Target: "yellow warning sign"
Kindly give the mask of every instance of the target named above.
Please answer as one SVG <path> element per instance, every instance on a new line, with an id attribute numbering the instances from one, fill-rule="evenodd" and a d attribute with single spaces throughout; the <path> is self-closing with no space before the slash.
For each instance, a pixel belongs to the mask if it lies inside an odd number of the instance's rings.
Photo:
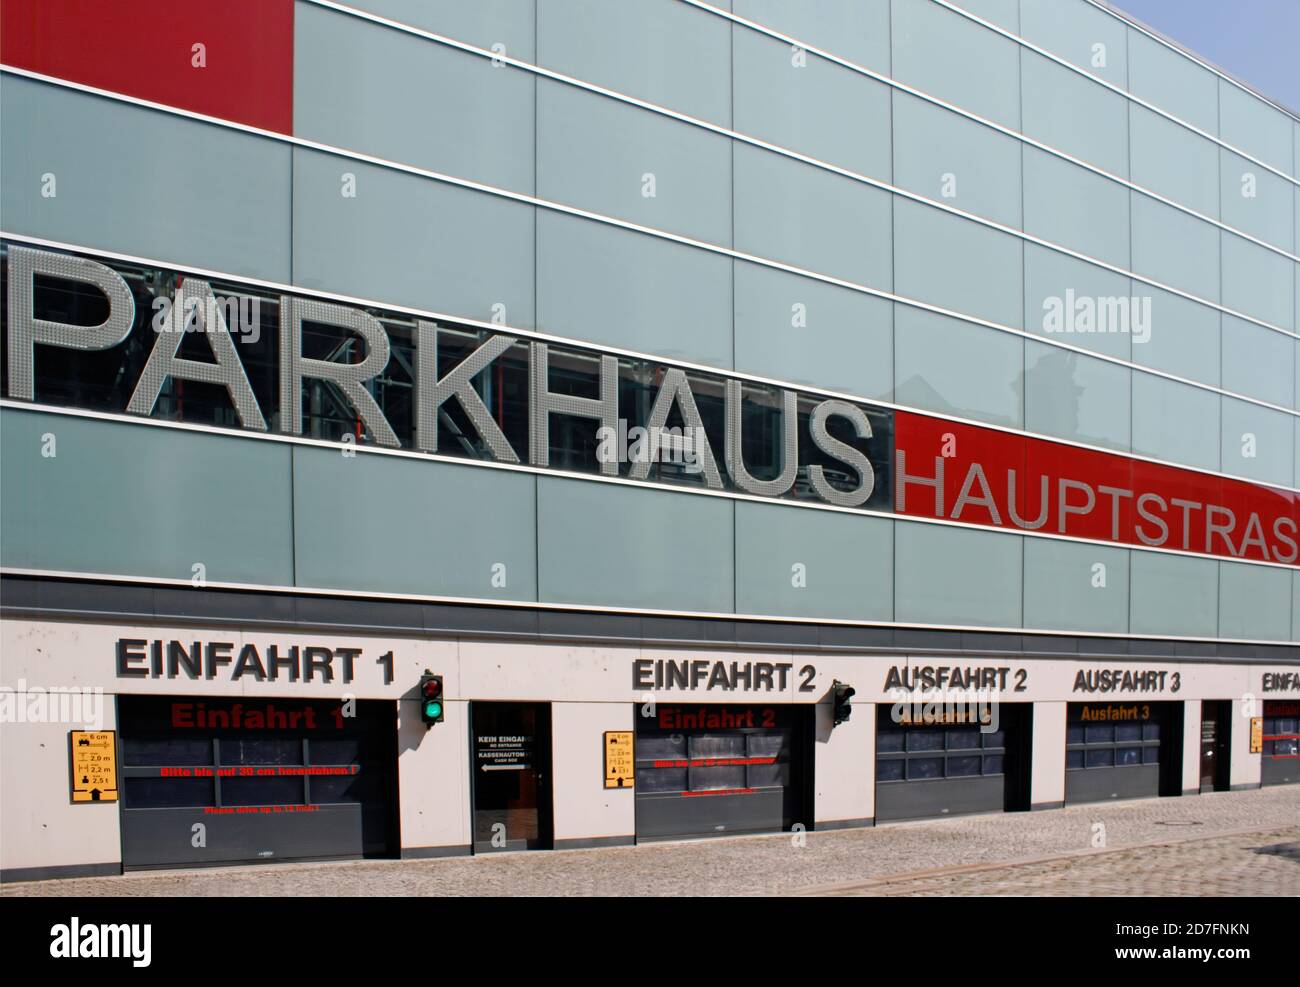
<path id="1" fill-rule="evenodd" d="M 633 788 L 635 769 L 633 735 L 633 731 L 606 731 L 604 737 L 605 789 Z"/>
<path id="2" fill-rule="evenodd" d="M 1252 717 L 1250 727 L 1250 753 L 1255 754 L 1263 752 L 1263 717 Z"/>
<path id="3" fill-rule="evenodd" d="M 117 768 L 114 731 L 75 731 L 70 731 L 71 765 L 71 800 L 75 803 L 114 802 L 118 800 Z"/>

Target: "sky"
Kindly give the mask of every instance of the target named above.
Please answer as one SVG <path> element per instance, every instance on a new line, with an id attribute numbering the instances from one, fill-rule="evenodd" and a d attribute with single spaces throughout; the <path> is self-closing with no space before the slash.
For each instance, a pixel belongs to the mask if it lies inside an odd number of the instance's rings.
<path id="1" fill-rule="evenodd" d="M 1207 59 L 1278 103 L 1300 114 L 1300 0 L 1111 0 L 1112 4 Z"/>

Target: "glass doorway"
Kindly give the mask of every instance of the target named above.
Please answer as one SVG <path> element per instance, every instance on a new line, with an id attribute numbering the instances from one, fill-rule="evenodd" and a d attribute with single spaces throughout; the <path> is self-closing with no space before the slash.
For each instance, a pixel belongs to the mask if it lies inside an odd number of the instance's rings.
<path id="1" fill-rule="evenodd" d="M 548 703 L 473 702 L 471 713 L 471 787 L 473 802 L 474 852 L 481 853 L 528 849 L 549 849 L 552 845 L 551 758 L 551 709 Z"/>
<path id="2" fill-rule="evenodd" d="M 1229 790 L 1231 706 L 1230 702 L 1206 700 L 1202 702 L 1201 746 L 1200 767 L 1200 792 Z"/>

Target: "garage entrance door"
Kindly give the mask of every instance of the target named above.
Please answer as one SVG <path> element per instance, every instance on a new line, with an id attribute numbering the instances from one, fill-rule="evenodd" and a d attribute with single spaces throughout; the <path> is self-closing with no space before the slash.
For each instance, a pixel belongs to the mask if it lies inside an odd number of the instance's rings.
<path id="1" fill-rule="evenodd" d="M 1182 703 L 1118 702 L 1114 703 L 1073 703 L 1068 705 L 1067 724 L 1065 802 L 1072 803 L 1181 794 L 1182 738 Z"/>
<path id="2" fill-rule="evenodd" d="M 396 710 L 393 702 L 356 701 L 348 711 L 337 701 L 245 700 L 123 696 L 118 699 L 122 785 L 123 862 L 126 868 L 203 865 L 294 859 L 390 855 L 396 846 Z"/>
<path id="3" fill-rule="evenodd" d="M 806 730 L 810 727 L 812 707 L 768 706 L 659 706 L 641 708 L 637 717 L 636 756 L 636 830 L 638 840 L 665 838 L 782 831 L 801 821 L 808 824 L 802 787 L 808 775 L 803 766 Z"/>
<path id="4" fill-rule="evenodd" d="M 1029 809 L 1030 705 L 1008 704 L 983 708 L 989 719 L 982 724 L 974 710 L 948 711 L 932 716 L 913 717 L 911 704 L 877 706 L 876 783 L 876 820 L 887 821 L 969 813 Z"/>
<path id="5" fill-rule="evenodd" d="M 1292 783 L 1300 782 L 1300 702 L 1264 701 L 1263 744 L 1261 770 L 1261 780 L 1264 785 Z"/>

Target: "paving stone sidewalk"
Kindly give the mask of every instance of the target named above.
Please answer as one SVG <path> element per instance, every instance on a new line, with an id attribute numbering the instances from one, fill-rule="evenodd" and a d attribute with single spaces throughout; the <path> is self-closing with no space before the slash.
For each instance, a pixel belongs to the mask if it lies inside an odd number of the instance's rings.
<path id="1" fill-rule="evenodd" d="M 856 894 L 1300 894 L 1300 854 L 1285 845 L 1300 843 L 1300 786 L 1281 786 L 1253 791 L 1095 804 L 1041 812 L 985 815 L 803 834 L 802 847 L 792 833 L 594 850 L 503 854 L 428 860 L 293 864 L 138 873 L 117 877 L 9 884 L 0 889 L 4 895 L 137 896 L 307 895 L 311 896 L 500 895 L 728 895 L 813 893 Z M 1097 824 L 1104 826 L 1105 848 L 1095 848 Z M 906 877 L 885 887 L 867 882 Z M 972 872 L 970 865 L 1002 865 Z"/>
<path id="2" fill-rule="evenodd" d="M 868 882 L 857 886 L 823 889 L 819 893 L 831 896 L 1225 896 L 1300 896 L 1300 825 L 1274 830 L 1065 857 L 1058 859 L 943 873 L 927 873 Z"/>

